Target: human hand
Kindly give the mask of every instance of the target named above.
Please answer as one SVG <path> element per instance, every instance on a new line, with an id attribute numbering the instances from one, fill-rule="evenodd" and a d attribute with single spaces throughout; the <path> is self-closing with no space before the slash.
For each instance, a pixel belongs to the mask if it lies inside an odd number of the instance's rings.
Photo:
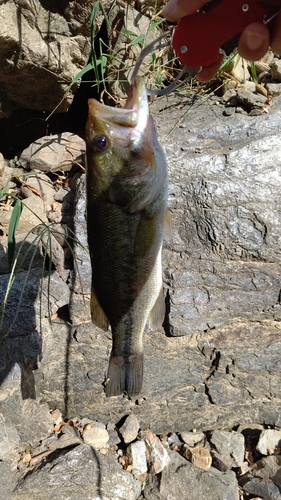
<path id="1" fill-rule="evenodd" d="M 281 10 L 274 21 L 274 29 L 270 33 L 267 25 L 257 22 L 249 24 L 241 34 L 238 45 L 238 51 L 243 58 L 250 60 L 260 60 L 270 47 L 276 53 L 281 55 Z M 163 11 L 163 15 L 169 20 L 176 21 L 185 16 L 194 13 L 207 3 L 207 0 L 170 0 Z M 204 82 L 209 81 L 219 69 L 223 59 L 223 55 L 220 55 L 217 61 L 210 66 L 203 68 L 197 75 L 197 80 Z M 275 7 L 276 9 L 281 8 L 281 0 L 263 0 L 261 3 Z"/>

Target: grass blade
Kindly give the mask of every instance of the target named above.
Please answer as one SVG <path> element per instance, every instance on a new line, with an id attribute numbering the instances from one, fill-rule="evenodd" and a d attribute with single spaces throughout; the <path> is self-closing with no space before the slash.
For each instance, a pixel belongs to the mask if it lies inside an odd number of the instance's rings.
<path id="1" fill-rule="evenodd" d="M 16 202 L 12 212 L 9 224 L 8 237 L 8 256 L 9 268 L 11 268 L 15 253 L 15 245 L 16 247 L 15 235 L 18 225 L 19 221 L 22 211 L 23 207 L 22 202 L 18 199 Z"/>

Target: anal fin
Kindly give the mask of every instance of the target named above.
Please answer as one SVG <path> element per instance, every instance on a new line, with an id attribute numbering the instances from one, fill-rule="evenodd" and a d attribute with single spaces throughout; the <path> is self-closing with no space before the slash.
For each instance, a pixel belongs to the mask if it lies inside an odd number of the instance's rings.
<path id="1" fill-rule="evenodd" d="M 162 285 L 161 288 L 157 298 L 149 314 L 148 322 L 151 329 L 159 329 L 161 328 L 164 321 L 166 309 L 165 300 Z"/>
<path id="2" fill-rule="evenodd" d="M 92 286 L 91 293 L 91 300 L 90 305 L 92 322 L 97 326 L 102 329 L 106 331 L 108 330 L 109 322 L 109 321 L 106 315 L 100 305 L 95 292 L 94 288 Z"/>

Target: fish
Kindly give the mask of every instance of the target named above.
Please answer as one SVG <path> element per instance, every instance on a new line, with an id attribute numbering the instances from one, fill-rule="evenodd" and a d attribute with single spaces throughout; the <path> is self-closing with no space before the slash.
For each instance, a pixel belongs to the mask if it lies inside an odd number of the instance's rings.
<path id="1" fill-rule="evenodd" d="M 164 226 L 169 227 L 170 219 L 167 207 L 168 191 L 168 175 L 166 159 L 163 150 L 158 141 L 155 125 L 150 115 L 145 83 L 141 77 L 137 77 L 129 90 L 127 100 L 123 108 L 117 108 L 106 105 L 94 99 L 88 100 L 88 117 L 85 130 L 86 148 L 86 203 L 87 233 L 92 271 L 92 280 L 90 305 L 92 322 L 104 330 L 108 330 L 110 324 L 112 335 L 112 347 L 109 363 L 105 390 L 107 398 L 125 393 L 130 397 L 136 396 L 141 391 L 143 379 L 143 335 L 147 320 L 153 329 L 162 326 L 165 314 L 165 305 L 162 280 L 161 254 Z"/>

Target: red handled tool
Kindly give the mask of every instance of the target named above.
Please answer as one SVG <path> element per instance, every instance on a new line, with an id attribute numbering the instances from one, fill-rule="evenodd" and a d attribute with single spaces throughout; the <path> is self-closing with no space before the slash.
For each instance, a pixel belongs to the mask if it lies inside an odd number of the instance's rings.
<path id="1" fill-rule="evenodd" d="M 240 34 L 246 26 L 254 22 L 263 22 L 266 24 L 275 18 L 278 13 L 274 7 L 265 5 L 255 0 L 213 0 L 204 6 L 201 10 L 196 12 L 181 19 L 175 29 L 172 39 L 172 46 L 184 67 L 182 71 L 170 85 L 164 89 L 156 90 L 147 90 L 148 95 L 162 95 L 167 94 L 190 79 L 194 78 L 201 69 L 215 63 L 222 51 L 229 53 L 236 47 Z M 163 38 L 171 36 L 170 32 L 166 32 L 148 45 L 143 49 L 135 66 L 132 76 L 132 81 L 137 74 L 144 58 L 152 51 L 156 49 L 160 49 L 170 45 L 171 42 L 162 42 Z"/>
<path id="2" fill-rule="evenodd" d="M 172 43 L 174 50 L 184 66 L 192 67 L 208 66 L 217 61 L 220 51 L 225 47 L 226 43 L 235 40 L 236 44 L 239 36 L 245 27 L 251 23 L 256 22 L 261 22 L 268 23 L 276 14 L 276 10 L 255 0 L 214 0 L 198 11 L 193 14 L 186 16 L 179 21 L 174 33 Z M 237 45 L 233 44 L 232 49 Z"/>

